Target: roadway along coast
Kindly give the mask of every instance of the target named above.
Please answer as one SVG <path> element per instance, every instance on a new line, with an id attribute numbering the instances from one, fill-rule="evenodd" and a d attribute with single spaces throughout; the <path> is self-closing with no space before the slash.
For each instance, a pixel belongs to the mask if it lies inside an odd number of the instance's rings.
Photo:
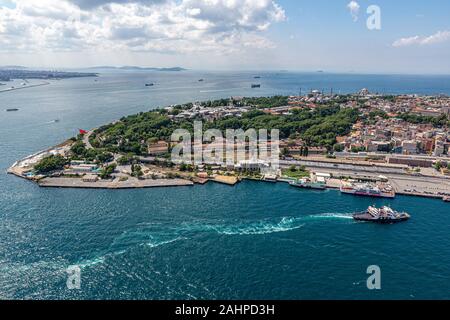
<path id="1" fill-rule="evenodd" d="M 395 192 L 400 195 L 418 196 L 432 198 L 441 198 L 450 192 L 450 178 L 443 176 L 422 175 L 418 176 L 408 173 L 403 165 L 378 165 L 371 163 L 362 163 L 324 159 L 304 159 L 300 160 L 284 160 L 280 161 L 281 170 L 294 166 L 304 166 L 313 173 L 324 173 L 329 174 L 331 178 L 326 181 L 326 187 L 332 189 L 339 189 L 344 179 L 366 180 L 379 181 L 382 174 L 394 188 Z M 40 187 L 55 188 L 115 189 L 147 188 L 192 186 L 201 180 L 184 178 L 168 179 L 139 179 L 119 172 L 113 179 L 105 180 L 86 181 L 81 177 L 30 177 L 26 174 L 34 164 L 47 155 L 67 152 L 71 145 L 67 142 L 56 147 L 34 154 L 16 162 L 7 172 L 26 179 L 36 181 Z M 208 180 L 233 186 L 243 179 L 239 177 L 233 177 L 221 175 L 203 179 L 201 184 Z M 142 163 L 148 163 L 156 160 L 164 161 L 154 157 L 140 158 Z M 83 139 L 88 148 L 92 148 L 89 142 L 89 138 L 93 131 L 89 131 Z M 280 177 L 279 182 L 287 182 L 289 181 Z M 260 181 L 262 179 L 251 179 Z"/>

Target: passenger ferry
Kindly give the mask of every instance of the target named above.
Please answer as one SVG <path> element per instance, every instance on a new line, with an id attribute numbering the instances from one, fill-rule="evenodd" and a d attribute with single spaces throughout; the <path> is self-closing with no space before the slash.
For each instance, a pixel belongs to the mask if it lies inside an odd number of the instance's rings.
<path id="1" fill-rule="evenodd" d="M 354 220 L 360 221 L 380 223 L 387 224 L 391 223 L 396 223 L 406 221 L 410 219 L 410 215 L 408 213 L 396 211 L 389 207 L 383 207 L 379 209 L 375 207 L 370 206 L 366 211 L 354 214 L 353 216 Z"/>

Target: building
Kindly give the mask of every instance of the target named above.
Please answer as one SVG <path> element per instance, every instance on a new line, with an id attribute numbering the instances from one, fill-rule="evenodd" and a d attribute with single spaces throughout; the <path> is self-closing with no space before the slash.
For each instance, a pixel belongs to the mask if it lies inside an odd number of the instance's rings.
<path id="1" fill-rule="evenodd" d="M 391 150 L 391 146 L 390 142 L 382 141 L 370 141 L 367 146 L 367 152 L 390 152 Z"/>
<path id="2" fill-rule="evenodd" d="M 151 155 L 160 155 L 167 154 L 169 151 L 169 143 L 165 141 L 160 141 L 152 143 L 150 142 L 149 141 L 148 148 L 148 154 Z"/>
<path id="3" fill-rule="evenodd" d="M 259 172 L 262 170 L 269 168 L 270 166 L 267 162 L 260 160 L 244 160 L 235 165 L 235 169 L 238 171 L 246 171 Z"/>
<path id="4" fill-rule="evenodd" d="M 434 163 L 434 159 L 429 159 L 414 157 L 397 156 L 396 156 L 389 157 L 388 162 L 390 164 L 406 165 L 410 167 L 415 167 L 430 168 L 432 167 Z"/>
<path id="5" fill-rule="evenodd" d="M 413 140 L 406 140 L 402 142 L 402 146 L 403 154 L 417 154 L 418 149 L 418 145 L 417 141 Z"/>
<path id="6" fill-rule="evenodd" d="M 78 174 L 94 173 L 98 171 L 98 165 L 94 164 L 89 164 L 82 163 L 78 164 L 72 164 L 67 171 L 67 173 Z"/>
<path id="7" fill-rule="evenodd" d="M 440 156 L 444 155 L 445 151 L 445 145 L 443 141 L 441 140 L 437 140 L 436 143 L 435 148 L 433 154 L 435 156 Z"/>

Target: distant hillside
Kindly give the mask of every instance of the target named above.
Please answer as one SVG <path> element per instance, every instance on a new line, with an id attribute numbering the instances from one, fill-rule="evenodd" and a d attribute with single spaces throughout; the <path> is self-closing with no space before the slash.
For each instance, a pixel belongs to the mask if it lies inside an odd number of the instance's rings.
<path id="1" fill-rule="evenodd" d="M 109 70 L 130 71 L 157 71 L 176 72 L 188 70 L 181 67 L 158 68 L 154 67 L 148 67 L 128 66 L 117 67 L 113 66 L 98 66 L 89 68 L 87 69 L 91 70 Z"/>
<path id="2" fill-rule="evenodd" d="M 63 79 L 67 78 L 90 77 L 95 77 L 98 75 L 95 73 L 87 73 L 73 72 L 51 71 L 47 71 L 29 70 L 25 68 L 21 69 L 17 69 L 9 68 L 4 69 L 0 68 L 0 81 L 9 81 L 13 79 Z"/>
<path id="3" fill-rule="evenodd" d="M 13 65 L 9 66 L 0 66 L 0 70 L 25 70 L 29 68 L 22 66 L 18 66 Z"/>

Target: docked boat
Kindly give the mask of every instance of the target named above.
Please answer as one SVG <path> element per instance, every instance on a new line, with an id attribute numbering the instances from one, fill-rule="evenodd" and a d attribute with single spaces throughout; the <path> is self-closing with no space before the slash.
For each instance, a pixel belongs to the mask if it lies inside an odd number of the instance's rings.
<path id="1" fill-rule="evenodd" d="M 443 199 L 444 202 L 450 202 L 450 196 L 444 196 Z"/>
<path id="2" fill-rule="evenodd" d="M 378 208 L 371 206 L 365 211 L 353 215 L 354 220 L 359 221 L 379 223 L 388 224 L 396 223 L 406 221 L 410 219 L 410 215 L 405 212 L 400 212 L 396 211 L 391 208 L 386 206 L 378 209 Z"/>
<path id="3" fill-rule="evenodd" d="M 380 187 L 381 186 L 376 186 L 369 184 L 345 184 L 340 187 L 341 193 L 354 195 L 359 196 L 363 196 L 383 198 L 395 198 L 396 194 L 392 187 L 388 186 Z"/>
<path id="4" fill-rule="evenodd" d="M 273 174 L 266 174 L 263 179 L 263 180 L 267 182 L 276 183 L 278 180 L 278 176 Z"/>
<path id="5" fill-rule="evenodd" d="M 261 84 L 253 84 L 252 83 L 251 88 L 261 88 Z"/>
<path id="6" fill-rule="evenodd" d="M 301 188 L 319 190 L 324 190 L 326 189 L 326 185 L 324 183 L 314 182 L 309 179 L 298 179 L 298 180 L 290 182 L 289 184 L 294 187 Z"/>

